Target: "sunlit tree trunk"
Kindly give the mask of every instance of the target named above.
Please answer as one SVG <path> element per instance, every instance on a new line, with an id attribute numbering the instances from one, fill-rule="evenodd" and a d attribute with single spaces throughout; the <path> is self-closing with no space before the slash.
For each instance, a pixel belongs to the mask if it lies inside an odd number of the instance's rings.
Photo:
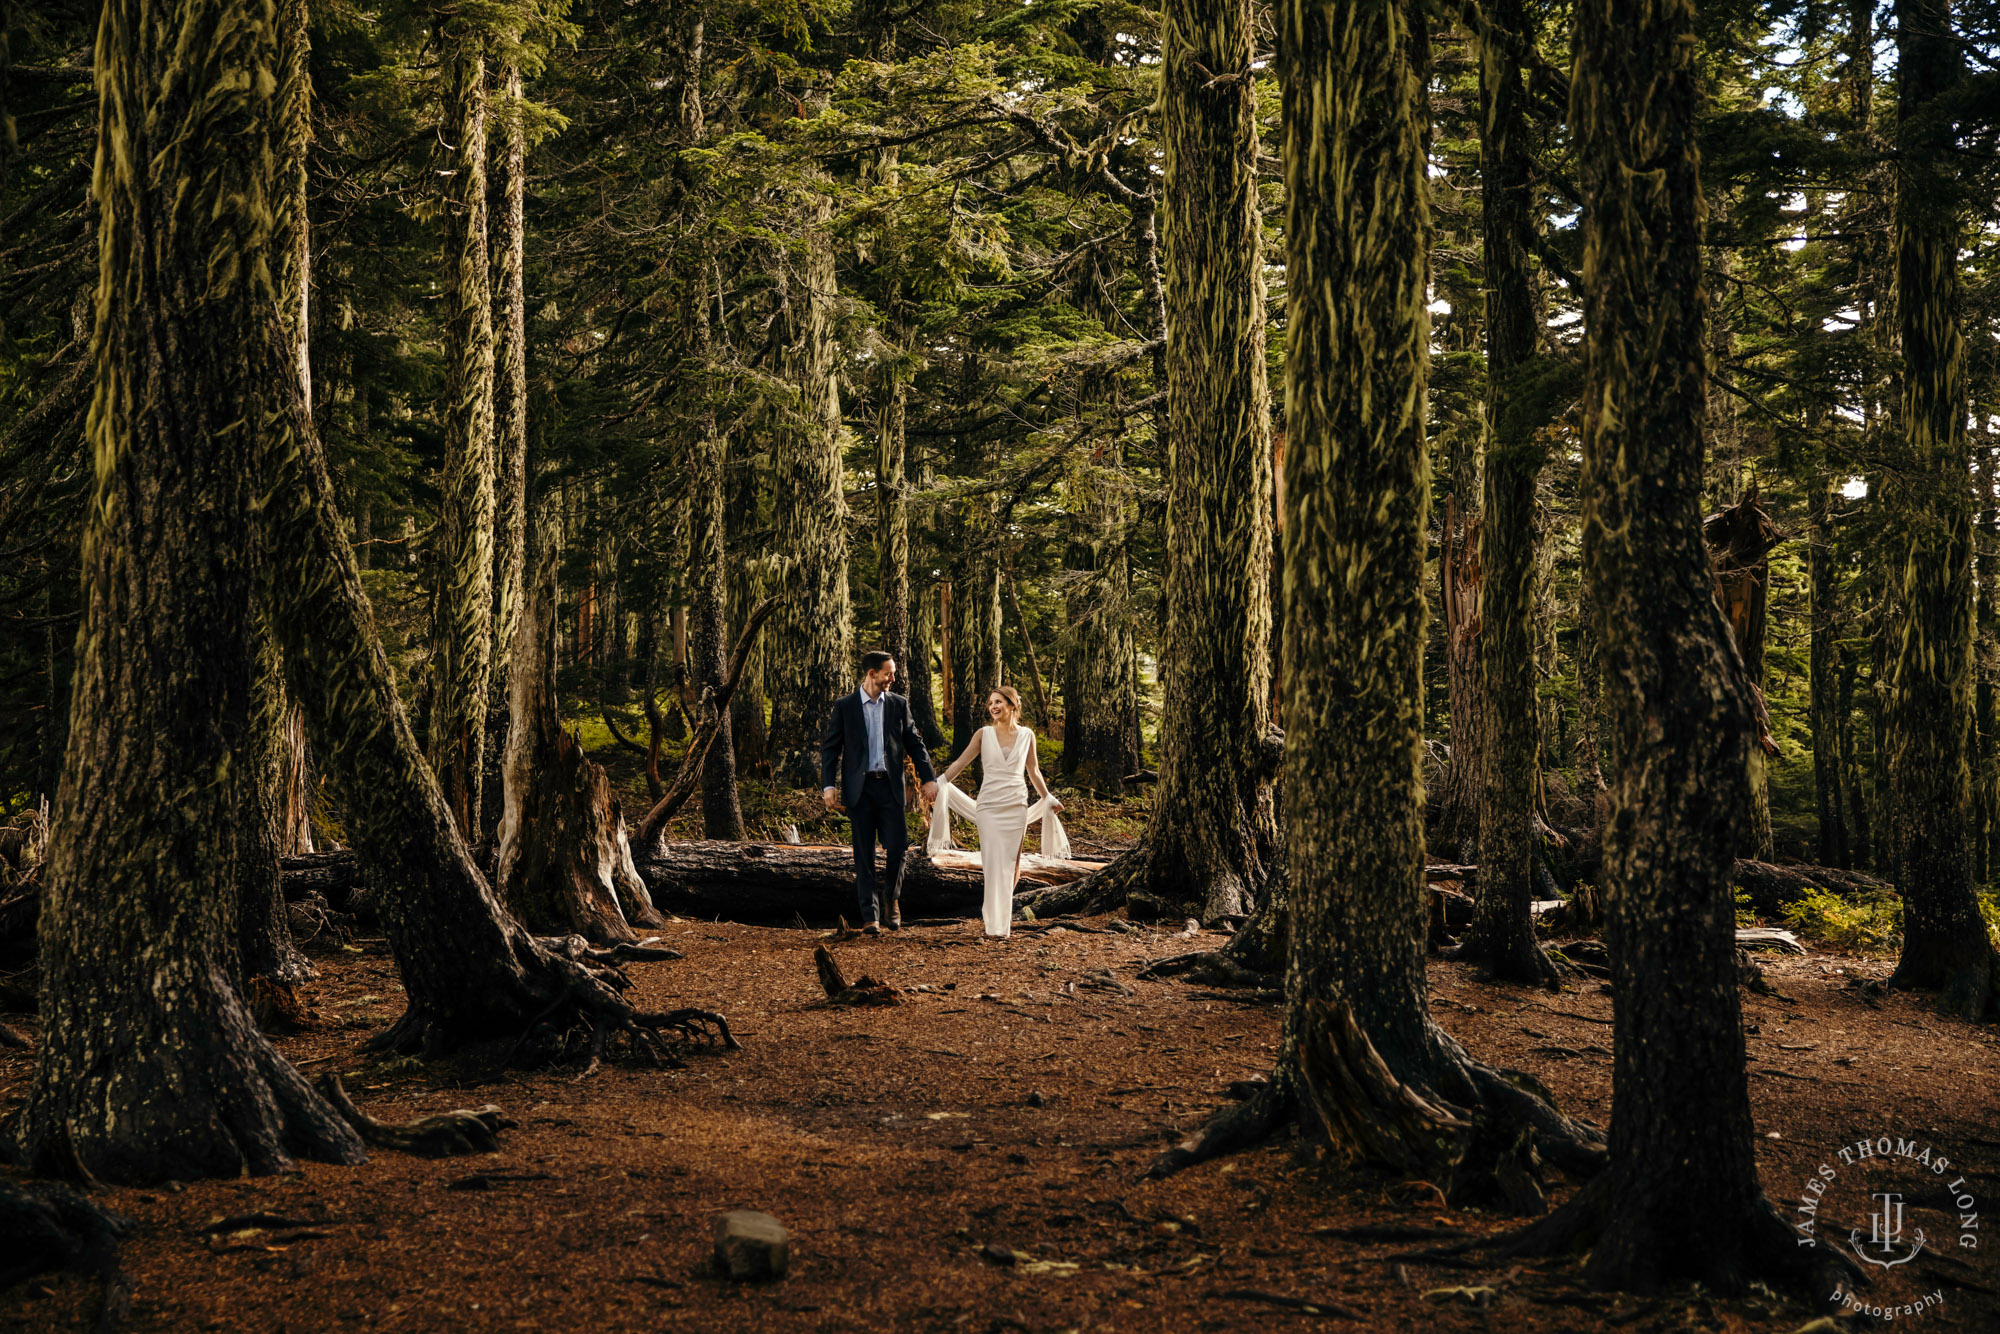
<path id="1" fill-rule="evenodd" d="M 453 18 L 446 23 L 443 57 L 443 138 L 448 170 L 444 204 L 444 398 L 441 415 L 445 449 L 440 501 L 440 541 L 433 608 L 427 754 L 464 836 L 477 840 L 488 690 L 492 663 L 494 504 L 494 340 L 487 232 L 487 109 L 485 39 L 471 19 Z"/>
<path id="2" fill-rule="evenodd" d="M 275 176 L 284 101 L 297 68 L 281 61 L 277 26 L 244 0 L 190 0 L 165 11 L 144 0 L 109 0 L 97 44 L 99 260 L 90 441 L 97 477 L 83 542 L 83 614 L 68 753 L 56 808 L 39 932 L 42 1030 L 35 1076 L 14 1131 L 23 1158 L 36 1172 L 128 1182 L 280 1172 L 302 1156 L 352 1164 L 365 1156 L 354 1132 L 263 1039 L 235 990 L 239 886 L 249 857 L 269 857 L 267 837 L 243 802 L 252 713 L 254 599 L 260 423 L 303 390 L 271 255 L 288 247 L 291 199 Z"/>
<path id="3" fill-rule="evenodd" d="M 1896 296 L 1903 374 L 1898 466 L 1883 470 L 1882 498 L 1898 539 L 1888 549 L 1906 553 L 1892 576 L 1887 688 L 1884 694 L 1888 800 L 1884 829 L 1894 831 L 1891 877 L 1904 897 L 1903 948 L 1893 979 L 1900 985 L 1942 989 L 1947 1007 L 1977 1016 L 1992 1002 L 1994 954 L 1973 893 L 1969 831 L 1972 776 L 1967 748 L 1973 719 L 1972 472 L 1964 424 L 1967 406 L 1966 353 L 1959 321 L 1959 254 L 1964 229 L 1947 159 L 1955 149 L 1952 113 L 1940 105 L 1960 82 L 1961 59 L 1948 0 L 1897 0 L 1899 149 L 1895 225 Z"/>
<path id="4" fill-rule="evenodd" d="M 1420 89 L 1429 46 L 1419 3 L 1288 1 L 1278 12 L 1286 162 L 1287 404 L 1284 499 L 1284 796 L 1289 917 L 1287 1007 L 1274 1078 L 1264 1090 L 1158 1160 L 1154 1174 L 1175 1169 L 1296 1118 L 1343 1157 L 1421 1174 L 1457 1204 L 1490 1195 L 1500 1161 L 1514 1161 L 1512 1207 L 1539 1208 L 1526 1141 L 1572 1165 L 1592 1160 L 1589 1129 L 1568 1121 L 1542 1098 L 1475 1061 L 1430 1018 L 1423 951 L 1427 910 L 1421 776 L 1425 550 L 1430 476 L 1426 431 L 1429 336 L 1426 247 L 1429 229 Z"/>

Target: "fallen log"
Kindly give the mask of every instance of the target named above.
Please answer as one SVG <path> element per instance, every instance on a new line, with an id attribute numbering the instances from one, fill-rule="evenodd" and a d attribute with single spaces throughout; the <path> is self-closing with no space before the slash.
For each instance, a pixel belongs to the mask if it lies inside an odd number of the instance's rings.
<path id="1" fill-rule="evenodd" d="M 724 916 L 732 919 L 786 917 L 795 912 L 826 918 L 853 909 L 855 872 L 851 848 L 845 846 L 690 841 L 670 844 L 664 856 L 638 859 L 637 865 L 661 907 L 689 915 Z M 949 848 L 929 858 L 913 847 L 905 866 L 901 901 L 906 915 L 939 912 L 962 914 L 976 910 L 983 897 L 983 877 L 977 852 Z M 1099 863 L 1022 855 L 1019 882 L 1023 889 L 1067 883 L 1093 872 Z M 888 874 L 878 859 L 878 881 Z"/>
<path id="2" fill-rule="evenodd" d="M 1896 894 L 1893 884 L 1868 873 L 1810 864 L 1783 865 L 1747 859 L 1736 861 L 1733 872 L 1734 885 L 1748 895 L 1752 908 L 1759 916 L 1771 918 L 1782 917 L 1787 906 L 1804 898 L 1809 891 L 1817 887 L 1848 899 Z M 1426 867 L 1426 878 L 1436 892 L 1440 882 L 1448 888 L 1471 888 L 1477 882 L 1477 866 L 1436 863 Z"/>
<path id="3" fill-rule="evenodd" d="M 659 909 L 686 916 L 723 917 L 735 920 L 789 919 L 795 912 L 822 919 L 853 910 L 855 869 L 849 846 L 688 841 L 670 844 L 661 856 L 635 856 L 635 865 Z M 930 858 L 913 845 L 905 869 L 902 898 L 905 916 L 939 912 L 960 917 L 976 911 L 983 897 L 983 877 L 977 852 L 949 848 Z M 317 891 L 334 904 L 350 901 L 359 885 L 359 869 L 351 851 L 284 859 L 284 889 L 289 900 Z M 1021 857 L 1019 883 L 1023 889 L 1048 887 L 1080 879 L 1100 867 L 1099 862 L 1047 858 L 1029 852 Z M 878 855 L 878 878 L 887 878 Z"/>
<path id="4" fill-rule="evenodd" d="M 1810 889 L 1819 888 L 1846 898 L 1861 898 L 1895 894 L 1896 890 L 1890 882 L 1866 873 L 1816 865 L 1781 865 L 1751 860 L 1739 860 L 1734 867 L 1734 884 L 1749 896 L 1754 911 L 1762 917 L 1782 917 L 1786 907 L 1804 898 Z"/>

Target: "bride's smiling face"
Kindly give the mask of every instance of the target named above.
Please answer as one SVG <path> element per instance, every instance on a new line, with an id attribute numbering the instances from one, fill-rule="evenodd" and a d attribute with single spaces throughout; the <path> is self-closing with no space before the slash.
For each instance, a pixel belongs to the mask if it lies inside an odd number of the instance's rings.
<path id="1" fill-rule="evenodd" d="M 988 702 L 989 715 L 996 723 L 1007 721 L 1012 715 L 1012 706 L 1006 698 L 996 692 L 989 695 Z"/>

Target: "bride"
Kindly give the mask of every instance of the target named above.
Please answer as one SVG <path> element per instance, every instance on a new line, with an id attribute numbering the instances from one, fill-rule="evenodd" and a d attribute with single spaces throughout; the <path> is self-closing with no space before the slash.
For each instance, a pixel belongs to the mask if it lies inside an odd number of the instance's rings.
<path id="1" fill-rule="evenodd" d="M 984 880 L 983 924 L 987 938 L 1004 938 L 1010 934 L 1013 897 L 1026 825 L 1037 818 L 1043 820 L 1043 851 L 1047 856 L 1068 857 L 1067 839 L 1056 816 L 1063 804 L 1051 794 L 1039 768 L 1033 732 L 1017 724 L 1021 705 L 1018 692 L 1003 684 L 988 694 L 987 706 L 992 725 L 981 728 L 971 742 L 939 778 L 938 799 L 932 811 L 927 851 L 933 853 L 952 844 L 949 826 L 952 813 L 970 814 L 977 827 Z M 982 758 L 982 778 L 976 803 L 953 785 L 954 778 L 976 758 Z M 1043 799 L 1030 809 L 1028 794 L 1030 782 Z"/>

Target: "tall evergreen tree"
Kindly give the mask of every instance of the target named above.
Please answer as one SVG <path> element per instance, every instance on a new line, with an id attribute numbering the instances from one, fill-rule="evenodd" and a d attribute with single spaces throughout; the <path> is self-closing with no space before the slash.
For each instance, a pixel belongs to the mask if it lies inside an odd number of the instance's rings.
<path id="1" fill-rule="evenodd" d="M 464 836 L 477 840 L 484 764 L 485 720 L 492 663 L 495 486 L 494 425 L 495 347 L 489 261 L 487 178 L 488 139 L 487 34 L 477 17 L 443 14 L 440 29 L 445 178 L 443 272 L 445 379 L 442 421 L 446 450 L 441 489 L 440 548 L 435 562 L 427 755 Z"/>
<path id="2" fill-rule="evenodd" d="M 1702 283 L 1703 210 L 1695 136 L 1696 58 L 1691 0 L 1578 0 L 1571 115 L 1581 154 L 1585 236 L 1584 561 L 1591 605 L 1602 644 L 1611 788 L 1603 873 L 1614 1002 L 1614 1104 L 1606 1172 L 1523 1238 L 1528 1248 L 1565 1247 L 1581 1233 L 1591 1241 L 1584 1272 L 1595 1285 L 1644 1290 L 1691 1279 L 1730 1293 L 1759 1278 L 1801 1279 L 1830 1249 L 1804 1250 L 1758 1185 L 1733 932 L 1732 869 L 1750 798 L 1746 751 L 1755 734 L 1753 692 L 1718 605 L 1700 521 L 1708 323 Z"/>
<path id="3" fill-rule="evenodd" d="M 84 541 L 85 616 L 69 749 L 55 816 L 40 934 L 43 1031 L 35 1078 L 15 1132 L 24 1157 L 38 1173 L 131 1181 L 279 1172 L 301 1157 L 352 1163 L 364 1157 L 357 1135 L 257 1031 L 234 987 L 237 893 L 248 858 L 267 855 L 238 777 L 252 722 L 254 553 L 260 424 L 303 392 L 270 253 L 285 250 L 292 199 L 275 176 L 284 111 L 299 65 L 283 61 L 268 7 L 237 0 L 199 0 L 162 9 L 146 0 L 111 0 L 98 42 L 99 147 L 94 187 L 99 219 L 94 398 L 89 429 L 98 476 Z"/>
<path id="4" fill-rule="evenodd" d="M 1160 778 L 1152 821 L 1140 847 L 1100 874 L 1095 891 L 1143 892 L 1206 919 L 1249 911 L 1269 875 L 1276 828 L 1268 790 L 1270 586 L 1273 494 L 1265 339 L 1263 259 L 1255 164 L 1259 153 L 1251 7 L 1246 0 L 1175 0 L 1163 10 L 1161 115 L 1165 157 L 1162 181 L 1167 395 L 1167 541 Z"/>
<path id="5" fill-rule="evenodd" d="M 1480 705 L 1478 911 L 1464 950 L 1507 981 L 1552 983 L 1557 973 L 1535 936 L 1530 907 L 1534 892 L 1535 798 L 1540 769 L 1533 631 L 1537 555 L 1536 488 L 1546 450 L 1541 435 L 1547 414 L 1529 251 L 1534 235 L 1533 174 L 1521 67 L 1533 41 L 1522 0 L 1500 0 L 1485 9 L 1476 34 L 1480 63 L 1480 182 L 1484 206 L 1485 318 L 1487 377 L 1478 596 Z"/>
<path id="6" fill-rule="evenodd" d="M 1895 464 L 1883 473 L 1883 500 L 1906 555 L 1890 586 L 1895 613 L 1888 622 L 1888 673 L 1884 697 L 1892 877 L 1904 899 L 1903 948 L 1893 980 L 1900 985 L 1941 989 L 1948 1008 L 1978 1016 L 1994 1003 L 1996 957 L 1973 895 L 1971 832 L 1972 615 L 1973 476 L 1965 426 L 1967 408 L 1966 355 L 1960 320 L 1959 258 L 1964 229 L 1949 163 L 1954 144 L 1952 96 L 1960 81 L 1963 63 L 1949 0 L 1897 0 L 1898 168 L 1894 229 L 1896 306 L 1902 357 L 1902 399 Z"/>

